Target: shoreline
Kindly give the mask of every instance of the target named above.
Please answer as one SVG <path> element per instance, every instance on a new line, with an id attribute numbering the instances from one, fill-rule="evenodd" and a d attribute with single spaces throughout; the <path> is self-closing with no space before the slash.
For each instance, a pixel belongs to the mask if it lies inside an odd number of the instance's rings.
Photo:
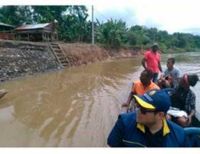
<path id="1" fill-rule="evenodd" d="M 34 42 L 16 41 L 0 40 L 0 84 L 6 82 L 14 80 L 23 78 L 29 76 L 51 72 L 58 71 L 63 68 L 59 62 L 58 62 L 55 56 L 52 52 L 49 47 L 49 43 Z M 141 54 L 141 51 L 137 51 L 129 49 L 112 50 L 108 50 L 104 48 L 97 45 L 86 44 L 76 43 L 68 43 L 58 42 L 64 53 L 66 57 L 70 62 L 69 66 L 65 67 L 66 68 L 75 67 L 83 65 L 91 64 L 100 61 L 105 61 L 111 59 L 131 58 Z"/>

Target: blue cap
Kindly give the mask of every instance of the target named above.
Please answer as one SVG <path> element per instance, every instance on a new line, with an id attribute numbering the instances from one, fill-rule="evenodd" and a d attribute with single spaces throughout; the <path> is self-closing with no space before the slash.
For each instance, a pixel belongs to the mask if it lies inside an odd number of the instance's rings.
<path id="1" fill-rule="evenodd" d="M 134 97 L 139 105 L 143 108 L 151 110 L 154 110 L 164 112 L 166 113 L 169 109 L 169 108 L 171 105 L 171 100 L 169 94 L 169 90 L 167 89 L 163 89 L 159 90 L 155 89 L 156 90 L 151 90 L 144 94 L 145 95 L 140 96 L 134 95 Z"/>

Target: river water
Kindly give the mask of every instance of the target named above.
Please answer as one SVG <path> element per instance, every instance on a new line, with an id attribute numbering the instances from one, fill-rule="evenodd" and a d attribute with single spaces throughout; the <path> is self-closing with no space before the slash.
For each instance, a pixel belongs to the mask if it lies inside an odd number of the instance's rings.
<path id="1" fill-rule="evenodd" d="M 74 67 L 54 72 L 47 73 L 19 79 L 3 83 L 0 86 L 8 90 L 9 92 L 5 97 L 0 100 L 0 146 L 3 147 L 75 147 L 106 147 L 106 139 L 118 116 L 121 104 L 127 100 L 131 86 L 131 82 L 139 77 L 140 73 L 143 69 L 140 64 L 141 58 L 143 57 L 136 57 L 136 58 L 113 60 L 78 67 Z M 162 55 L 162 63 L 163 69 L 167 67 L 165 65 L 167 57 L 174 56 L 177 60 L 176 65 L 185 73 L 196 73 L 200 76 L 200 53 L 188 53 L 186 54 Z M 200 84 L 197 84 L 193 89 L 197 96 L 197 109 L 200 113 Z M 196 116 L 200 116 L 198 112 Z"/>

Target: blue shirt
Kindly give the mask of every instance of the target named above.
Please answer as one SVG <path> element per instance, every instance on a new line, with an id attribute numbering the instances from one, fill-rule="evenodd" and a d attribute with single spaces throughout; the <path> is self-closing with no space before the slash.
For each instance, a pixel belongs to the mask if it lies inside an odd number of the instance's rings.
<path id="1" fill-rule="evenodd" d="M 132 113 L 128 113 L 119 115 L 118 119 L 110 134 L 109 135 L 107 142 L 109 146 L 114 147 L 147 147 L 148 143 L 149 143 L 147 139 L 144 125 L 140 124 L 136 122 L 136 116 L 135 112 L 130 112 Z M 158 146 L 161 147 L 183 147 L 187 146 L 186 137 L 183 128 L 182 128 L 176 124 L 170 121 L 163 120 L 163 127 L 162 136 L 163 134 L 162 141 L 162 146 Z M 157 144 L 160 145 L 160 144 L 161 143 Z"/>

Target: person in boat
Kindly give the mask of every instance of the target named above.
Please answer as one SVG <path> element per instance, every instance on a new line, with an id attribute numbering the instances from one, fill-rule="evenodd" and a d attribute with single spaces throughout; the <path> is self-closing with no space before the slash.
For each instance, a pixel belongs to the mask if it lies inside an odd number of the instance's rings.
<path id="1" fill-rule="evenodd" d="M 140 80 L 133 82 L 131 91 L 127 100 L 125 104 L 124 102 L 122 105 L 122 107 L 129 107 L 131 102 L 133 98 L 134 93 L 136 95 L 142 95 L 146 92 L 152 89 L 161 89 L 153 82 L 152 81 L 153 74 L 151 70 L 145 70 L 141 72 L 140 76 Z"/>
<path id="2" fill-rule="evenodd" d="M 107 140 L 107 144 L 111 147 L 184 147 L 188 146 L 188 141 L 183 128 L 178 125 L 170 120 L 166 120 L 166 114 L 171 104 L 171 100 L 169 95 L 167 89 L 163 89 L 159 90 L 152 90 L 148 92 L 141 96 L 133 95 L 137 105 L 136 111 L 127 113 L 120 114 L 117 121 L 111 131 L 109 135 Z"/>
<path id="3" fill-rule="evenodd" d="M 158 79 L 158 84 L 160 88 L 176 88 L 178 85 L 179 81 L 181 77 L 181 72 L 179 68 L 178 70 L 178 68 L 174 66 L 175 62 L 175 58 L 168 58 L 167 63 L 167 69 L 165 70 L 163 76 L 162 74 L 159 80 Z"/>
<path id="4" fill-rule="evenodd" d="M 144 58 L 142 60 L 142 66 L 145 68 L 143 69 L 150 70 L 153 72 L 153 82 L 155 82 L 156 83 L 158 78 L 159 72 L 162 72 L 162 68 L 160 62 L 160 53 L 158 52 L 159 48 L 158 44 L 156 43 L 154 43 L 151 48 L 151 50 L 146 51 L 144 55 Z"/>
<path id="5" fill-rule="evenodd" d="M 174 91 L 171 96 L 172 105 L 172 109 L 168 111 L 168 116 L 169 120 L 171 117 L 173 121 L 184 127 L 190 125 L 192 121 L 192 118 L 195 114 L 195 110 L 196 98 L 195 94 L 190 88 L 191 85 L 192 87 L 196 85 L 197 81 L 199 81 L 199 78 L 197 74 L 184 74 L 179 83 L 177 87 Z"/>

